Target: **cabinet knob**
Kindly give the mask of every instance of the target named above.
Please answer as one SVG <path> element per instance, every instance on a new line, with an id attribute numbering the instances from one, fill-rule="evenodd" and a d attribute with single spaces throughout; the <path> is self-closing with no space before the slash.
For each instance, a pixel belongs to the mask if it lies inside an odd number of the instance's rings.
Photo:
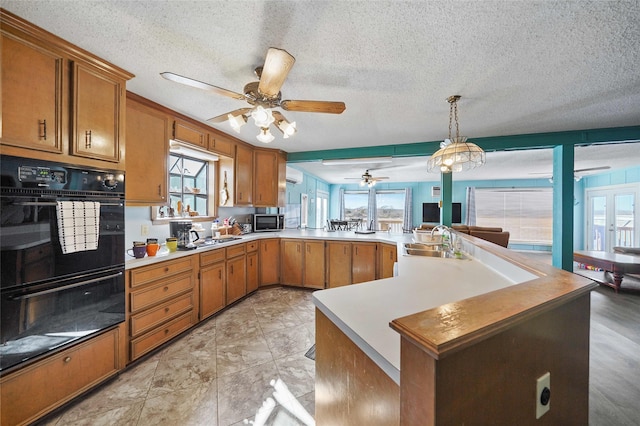
<path id="1" fill-rule="evenodd" d="M 169 288 L 167 287 L 169 286 L 165 286 L 163 290 L 166 292 L 166 290 L 167 292 Z"/>
<path id="2" fill-rule="evenodd" d="M 164 271 L 165 269 L 165 272 L 169 272 L 170 268 L 169 270 L 169 267 L 165 267 Z"/>
<path id="3" fill-rule="evenodd" d="M 68 363 L 73 359 L 69 356 L 65 357 L 63 361 L 65 362 L 63 363 Z"/>
<path id="4" fill-rule="evenodd" d="M 165 329 L 164 332 L 166 334 L 170 333 L 169 332 L 169 329 Z"/>
<path id="5" fill-rule="evenodd" d="M 167 306 L 165 309 L 165 313 L 168 313 L 170 310 Z"/>

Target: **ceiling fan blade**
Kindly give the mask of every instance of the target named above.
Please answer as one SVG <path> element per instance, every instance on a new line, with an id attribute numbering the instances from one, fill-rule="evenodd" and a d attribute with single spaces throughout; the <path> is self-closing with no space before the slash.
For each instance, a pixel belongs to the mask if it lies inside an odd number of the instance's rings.
<path id="1" fill-rule="evenodd" d="M 610 166 L 600 166 L 598 167 L 587 168 L 581 169 L 577 169 L 573 171 L 576 173 L 577 173 L 589 171 L 603 170 L 610 169 Z"/>
<path id="2" fill-rule="evenodd" d="M 207 121 L 214 123 L 220 123 L 225 121 L 228 119 L 228 115 L 230 114 L 234 116 L 240 115 L 244 115 L 253 109 L 251 108 L 241 108 L 239 109 L 225 113 L 220 115 L 206 120 Z"/>
<path id="3" fill-rule="evenodd" d="M 261 74 L 258 88 L 259 92 L 269 98 L 273 98 L 277 97 L 281 87 L 295 62 L 295 58 L 283 49 L 269 48 L 266 56 L 264 65 Z"/>
<path id="4" fill-rule="evenodd" d="M 169 72 L 164 72 L 160 74 L 165 79 L 196 88 L 232 98 L 241 100 L 245 100 L 245 95 L 215 86 L 196 80 L 173 73 Z"/>
<path id="5" fill-rule="evenodd" d="M 283 109 L 288 111 L 311 112 L 323 113 L 340 114 L 346 109 L 345 103 L 343 102 L 322 101 L 300 100 L 283 100 L 280 105 Z"/>

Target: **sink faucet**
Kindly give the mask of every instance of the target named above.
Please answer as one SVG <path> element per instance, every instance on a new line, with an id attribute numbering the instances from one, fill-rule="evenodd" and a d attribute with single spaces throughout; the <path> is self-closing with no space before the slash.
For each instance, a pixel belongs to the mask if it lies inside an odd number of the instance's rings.
<path id="1" fill-rule="evenodd" d="M 436 231 L 440 230 L 443 237 L 442 241 L 443 245 L 447 244 L 447 249 L 454 255 L 454 240 L 453 242 L 454 235 L 450 227 L 443 225 L 436 225 L 431 231 L 431 237 L 433 237 Z M 446 233 L 448 236 L 448 243 L 444 237 Z"/>

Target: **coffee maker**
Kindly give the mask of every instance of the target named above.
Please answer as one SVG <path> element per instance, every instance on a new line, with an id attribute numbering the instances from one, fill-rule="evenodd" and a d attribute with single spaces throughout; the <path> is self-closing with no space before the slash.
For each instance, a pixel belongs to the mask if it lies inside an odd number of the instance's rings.
<path id="1" fill-rule="evenodd" d="M 171 236 L 177 238 L 177 250 L 186 250 L 195 249 L 196 245 L 192 243 L 191 237 L 192 221 L 188 220 L 181 220 L 177 221 L 170 221 L 170 232 Z"/>

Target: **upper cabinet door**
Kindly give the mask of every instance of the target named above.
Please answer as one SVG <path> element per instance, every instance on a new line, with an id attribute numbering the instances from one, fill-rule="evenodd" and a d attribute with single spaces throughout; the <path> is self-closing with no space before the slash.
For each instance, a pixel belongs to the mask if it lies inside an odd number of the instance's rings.
<path id="1" fill-rule="evenodd" d="M 252 205 L 253 181 L 253 150 L 250 148 L 240 144 L 236 145 L 235 166 L 235 205 Z"/>
<path id="2" fill-rule="evenodd" d="M 276 207 L 278 204 L 278 155 L 277 151 L 266 151 L 256 150 L 254 153 L 254 192 L 253 205 L 261 207 Z"/>
<path id="3" fill-rule="evenodd" d="M 173 139 L 184 142 L 196 145 L 205 149 L 207 149 L 208 139 L 207 132 L 203 129 L 186 122 L 175 120 L 173 127 Z"/>
<path id="4" fill-rule="evenodd" d="M 72 97 L 73 101 L 72 132 L 72 145 L 73 155 L 102 160 L 118 162 L 120 155 L 119 149 L 120 135 L 120 120 L 124 82 L 108 76 L 89 67 L 74 62 L 73 67 L 73 86 Z"/>
<path id="5" fill-rule="evenodd" d="M 127 99 L 126 116 L 126 171 L 127 175 L 126 197 L 127 203 L 147 205 L 162 205 L 167 204 L 167 197 L 169 142 L 169 116 L 161 112 Z"/>
<path id="6" fill-rule="evenodd" d="M 62 115 L 63 71 L 64 59 L 59 55 L 16 38 L 3 32 L 1 42 L 1 90 L 2 98 L 1 143 L 3 144 L 57 153 L 62 153 Z"/>

